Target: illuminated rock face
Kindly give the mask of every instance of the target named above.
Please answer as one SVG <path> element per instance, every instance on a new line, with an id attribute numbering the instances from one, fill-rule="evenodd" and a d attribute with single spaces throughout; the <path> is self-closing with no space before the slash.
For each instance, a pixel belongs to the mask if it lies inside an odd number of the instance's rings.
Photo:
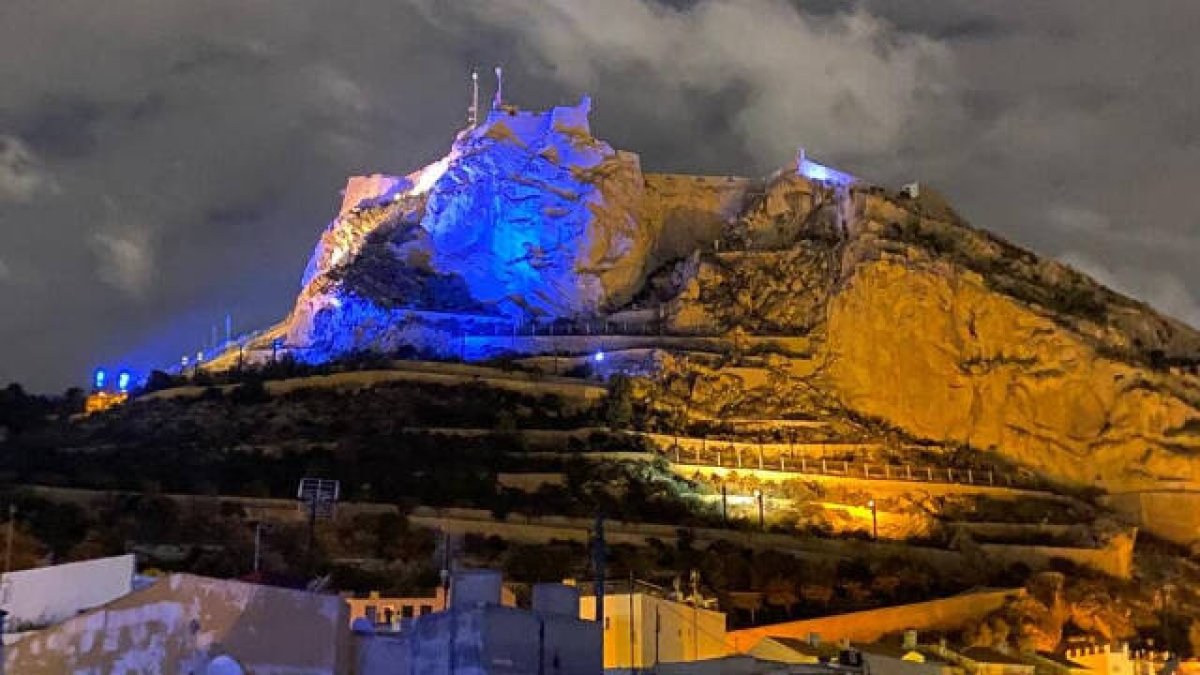
<path id="1" fill-rule="evenodd" d="M 461 275 L 474 297 L 485 304 L 495 304 L 507 313 L 525 312 L 543 316 L 589 315 L 628 299 L 640 284 L 649 250 L 657 234 L 637 222 L 644 184 L 636 156 L 618 152 L 590 136 L 586 100 L 577 107 L 538 113 L 493 111 L 486 122 L 459 139 L 448 167 L 432 188 L 421 226 L 430 236 L 430 263 L 437 272 Z"/>
<path id="2" fill-rule="evenodd" d="M 288 325 L 288 344 L 309 349 L 315 358 L 364 347 L 390 349 L 412 336 L 411 329 L 398 339 L 396 325 L 409 325 L 407 309 L 505 315 L 511 317 L 568 317 L 594 314 L 627 301 L 642 283 L 660 227 L 658 219 L 639 219 L 645 186 L 637 155 L 617 151 L 591 136 L 588 120 L 590 102 L 586 98 L 577 106 L 556 108 L 542 113 L 495 109 L 480 126 L 460 133 L 447 156 L 405 178 L 381 175 L 350 178 L 339 215 L 322 235 L 305 272 L 302 291 Z"/>

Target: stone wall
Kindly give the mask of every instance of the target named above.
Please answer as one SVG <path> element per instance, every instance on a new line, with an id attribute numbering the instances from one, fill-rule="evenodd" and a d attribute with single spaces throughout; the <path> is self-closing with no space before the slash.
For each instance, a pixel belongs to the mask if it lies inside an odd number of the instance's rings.
<path id="1" fill-rule="evenodd" d="M 1004 606 L 1010 599 L 1024 594 L 1024 589 L 1006 589 L 963 594 L 944 599 L 819 618 L 788 622 L 734 631 L 728 634 L 729 646 L 735 651 L 747 651 L 765 637 L 787 637 L 805 640 L 814 632 L 824 641 L 849 640 L 865 642 L 872 642 L 884 635 L 911 629 L 920 630 L 954 630 L 971 620 L 981 618 Z"/>
<path id="2" fill-rule="evenodd" d="M 1165 489 L 1130 492 L 1107 495 L 1103 499 L 1105 504 L 1115 510 L 1125 519 L 1152 534 L 1185 546 L 1200 547 L 1200 489 Z"/>
<path id="3" fill-rule="evenodd" d="M 697 248 L 711 249 L 714 241 L 723 239 L 722 230 L 740 211 L 748 192 L 754 183 L 751 179 L 733 176 L 701 176 L 674 174 L 645 174 L 645 198 L 642 217 L 646 220 L 661 223 L 659 239 L 652 255 L 652 267 L 687 255 Z"/>

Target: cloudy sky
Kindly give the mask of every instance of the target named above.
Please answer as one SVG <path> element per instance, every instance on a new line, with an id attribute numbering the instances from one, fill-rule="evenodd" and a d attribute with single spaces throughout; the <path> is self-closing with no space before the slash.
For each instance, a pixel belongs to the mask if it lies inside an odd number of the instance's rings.
<path id="1" fill-rule="evenodd" d="M 4 0 L 0 5 L 0 382 L 16 380 L 43 392 L 85 382 L 93 364 L 147 366 L 196 350 L 229 312 L 238 331 L 264 325 L 288 312 L 312 244 L 335 209 L 346 175 L 375 172 L 406 173 L 440 156 L 464 120 L 470 67 L 506 66 L 506 98 L 524 106 L 543 107 L 593 94 L 593 131 L 617 147 L 638 151 L 647 170 L 759 174 L 788 162 L 796 147 L 884 185 L 919 179 L 941 189 L 968 219 L 1046 255 L 1056 256 L 1186 321 L 1200 326 L 1200 220 L 1190 192 L 1200 179 L 1199 3 L 1193 1 L 893 0 L 178 0 Z"/>

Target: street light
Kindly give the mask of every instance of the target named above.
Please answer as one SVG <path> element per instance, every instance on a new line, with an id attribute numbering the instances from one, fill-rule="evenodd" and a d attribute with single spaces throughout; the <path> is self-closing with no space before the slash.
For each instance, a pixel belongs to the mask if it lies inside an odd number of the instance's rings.
<path id="1" fill-rule="evenodd" d="M 871 499 L 868 503 L 868 507 L 871 509 L 872 521 L 872 535 L 874 540 L 878 539 L 877 505 L 875 500 Z"/>
<path id="2" fill-rule="evenodd" d="M 755 489 L 753 495 L 757 501 L 758 507 L 760 529 L 765 530 L 765 517 L 764 494 L 760 489 Z"/>

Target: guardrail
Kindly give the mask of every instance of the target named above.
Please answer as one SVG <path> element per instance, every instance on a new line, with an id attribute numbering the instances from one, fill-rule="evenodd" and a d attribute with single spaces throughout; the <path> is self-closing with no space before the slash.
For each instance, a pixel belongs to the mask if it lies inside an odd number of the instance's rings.
<path id="1" fill-rule="evenodd" d="M 705 449 L 693 448 L 689 451 L 677 445 L 658 452 L 678 465 L 689 465 L 741 470 L 750 470 L 805 474 L 858 479 L 958 484 L 984 486 L 1038 488 L 1034 481 L 1018 481 L 1010 474 L 984 469 L 924 466 L 907 464 L 871 463 L 787 455 L 780 452 L 777 457 L 767 458 L 760 448 L 758 452 L 747 451 L 739 447 L 724 448 L 717 446 Z"/>

